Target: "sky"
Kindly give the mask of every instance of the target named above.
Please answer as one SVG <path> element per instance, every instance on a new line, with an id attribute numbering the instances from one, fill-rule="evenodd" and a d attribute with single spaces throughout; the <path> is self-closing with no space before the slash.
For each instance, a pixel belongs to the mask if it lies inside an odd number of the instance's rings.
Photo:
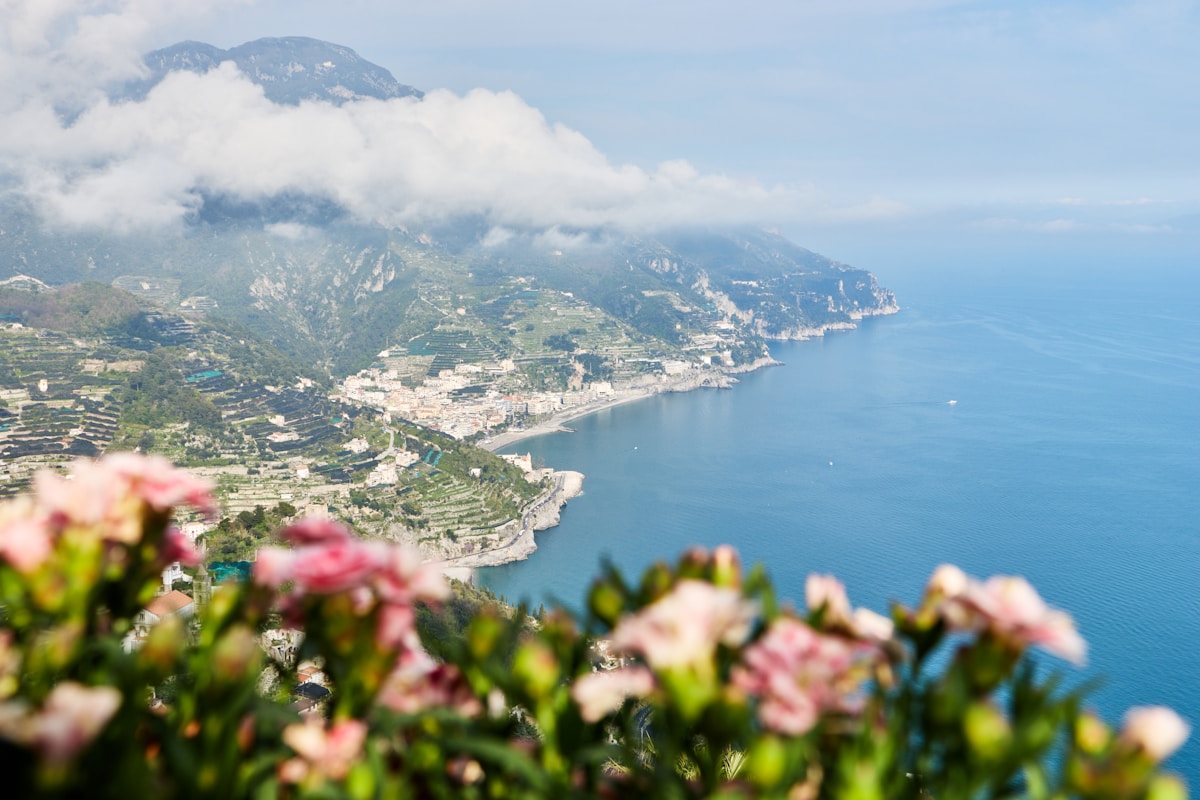
<path id="1" fill-rule="evenodd" d="M 961 0 L 843 0 L 839 2 L 555 0 L 385 0 L 0 0 L 0 14 L 13 22 L 0 36 L 0 187 L 31 199 L 49 224 L 129 229 L 178 226 L 206 190 L 252 197 L 293 189 L 326 193 L 364 217 L 410 226 L 457 213 L 481 214 L 496 227 L 568 228 L 593 225 L 646 228 L 681 222 L 755 223 L 776 227 L 807 246 L 871 258 L 902 242 L 918 247 L 933 235 L 978 246 L 1012 240 L 1200 254 L 1200 9 L 1189 0 L 997 2 Z M 284 110 L 273 107 L 233 71 L 167 82 L 141 104 L 111 105 L 100 98 L 107 84 L 137 74 L 140 53 L 188 38 L 228 47 L 263 36 L 308 35 L 345 45 L 428 94 L 426 100 Z"/>

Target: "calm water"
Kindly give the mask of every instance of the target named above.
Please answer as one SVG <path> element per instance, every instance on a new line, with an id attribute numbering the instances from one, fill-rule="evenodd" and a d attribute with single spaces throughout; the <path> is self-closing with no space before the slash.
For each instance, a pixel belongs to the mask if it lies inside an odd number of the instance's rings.
<path id="1" fill-rule="evenodd" d="M 540 437 L 515 446 L 551 466 L 585 472 L 585 493 L 566 507 L 560 527 L 538 534 L 539 551 L 527 562 L 480 571 L 479 580 L 510 599 L 558 600 L 577 606 L 602 556 L 634 571 L 695 544 L 733 543 L 748 562 L 764 562 L 785 596 L 801 598 L 804 578 L 811 571 L 833 572 L 846 582 L 853 602 L 883 610 L 891 598 L 914 602 L 933 567 L 948 560 L 977 575 L 1025 574 L 1051 603 L 1071 610 L 1090 645 L 1089 670 L 1109 679 L 1095 701 L 1110 720 L 1129 704 L 1168 703 L 1200 726 L 1200 275 L 1181 269 L 1114 271 L 1092 284 L 1078 272 L 918 276 L 895 285 L 905 310 L 898 316 L 868 321 L 859 331 L 774 349 L 786 366 L 746 375 L 738 387 L 653 398 L 576 421 L 576 433 Z M 1200 783 L 1200 733 L 1171 764 Z"/>

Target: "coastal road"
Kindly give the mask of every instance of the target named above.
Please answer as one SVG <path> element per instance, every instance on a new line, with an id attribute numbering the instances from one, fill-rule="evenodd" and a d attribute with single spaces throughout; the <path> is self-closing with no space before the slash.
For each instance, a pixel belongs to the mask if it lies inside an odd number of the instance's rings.
<path id="1" fill-rule="evenodd" d="M 565 476 L 561 474 L 555 474 L 554 479 L 554 486 L 551 490 L 536 501 L 537 502 L 523 513 L 521 526 L 522 530 L 532 530 L 533 520 L 534 516 L 542 510 L 547 504 L 555 501 L 559 494 L 563 493 L 565 486 Z"/>
<path id="2" fill-rule="evenodd" d="M 559 502 L 559 496 L 565 493 L 566 475 L 555 473 L 553 487 L 538 497 L 522 514 L 519 528 L 515 536 L 503 543 L 490 548 L 466 555 L 429 563 L 445 568 L 489 566 L 523 558 L 534 548 L 533 538 L 535 521 L 538 514 L 550 504 L 555 503 L 555 508 L 559 507 L 566 501 Z M 504 552 L 512 549 L 519 553 L 512 558 L 503 558 Z"/>

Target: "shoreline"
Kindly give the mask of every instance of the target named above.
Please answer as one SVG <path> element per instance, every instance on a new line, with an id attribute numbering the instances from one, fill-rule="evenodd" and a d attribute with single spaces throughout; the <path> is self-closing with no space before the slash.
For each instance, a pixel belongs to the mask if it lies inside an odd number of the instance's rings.
<path id="1" fill-rule="evenodd" d="M 445 577 L 473 584 L 476 570 L 483 567 L 492 567 L 527 559 L 537 548 L 535 532 L 559 525 L 561 510 L 570 499 L 582 493 L 584 475 L 580 472 L 549 470 L 549 476 L 553 482 L 552 486 L 532 501 L 523 509 L 516 533 L 507 540 L 485 551 L 424 562 L 439 566 Z"/>
<path id="2" fill-rule="evenodd" d="M 461 556 L 431 560 L 426 562 L 438 566 L 445 577 L 474 585 L 477 570 L 527 559 L 537 548 L 535 533 L 558 525 L 561 511 L 570 499 L 582 493 L 584 477 L 583 473 L 567 470 L 550 470 L 556 485 L 535 500 L 523 514 L 517 533 L 506 542 L 487 551 Z M 615 407 L 663 394 L 687 392 L 703 388 L 731 388 L 739 381 L 733 376 L 784 364 L 767 355 L 748 364 L 674 381 L 666 381 L 646 386 L 621 390 L 611 398 L 574 407 L 555 414 L 543 421 L 519 431 L 507 431 L 476 445 L 482 449 L 493 452 L 526 439 L 558 432 L 574 432 L 564 424 Z"/>
<path id="3" fill-rule="evenodd" d="M 769 354 L 739 367 L 706 370 L 697 375 L 619 390 L 610 398 L 563 410 L 529 427 L 516 431 L 509 430 L 478 443 L 478 447 L 492 453 L 527 439 L 554 433 L 574 432 L 566 423 L 606 410 L 662 394 L 687 392 L 703 388 L 731 388 L 739 381 L 735 376 L 785 364 Z M 579 472 L 551 470 L 558 487 L 534 501 L 539 511 L 535 520 L 525 514 L 517 534 L 507 542 L 487 552 L 436 561 L 446 577 L 474 584 L 477 570 L 526 559 L 537 550 L 534 532 L 558 525 L 560 512 L 570 498 L 581 494 L 584 476 Z M 776 341 L 806 341 L 823 336 L 834 330 L 854 330 L 859 326 L 852 322 L 845 325 L 831 325 L 795 333 L 803 334 L 777 338 Z M 861 313 L 855 321 L 868 317 L 889 316 L 901 310 L 894 305 Z M 561 482 L 564 478 L 570 483 L 569 488 Z"/>
<path id="4" fill-rule="evenodd" d="M 574 432 L 565 426 L 566 423 L 606 410 L 662 394 L 686 392 L 704 388 L 730 388 L 738 382 L 735 375 L 749 373 L 763 368 L 783 365 L 783 363 L 768 356 L 739 367 L 717 370 L 698 376 L 690 376 L 682 380 L 667 381 L 647 386 L 620 390 L 611 398 L 570 408 L 552 415 L 547 419 L 527 428 L 516 431 L 509 430 L 478 443 L 479 448 L 493 452 L 526 439 L 558 432 Z"/>
<path id="5" fill-rule="evenodd" d="M 632 402 L 650 397 L 660 393 L 646 390 L 625 390 L 628 394 L 620 395 L 608 400 L 589 403 L 556 413 L 549 418 L 532 426 L 516 431 L 509 430 L 477 444 L 480 448 L 493 453 L 502 448 L 529 438 L 559 432 L 574 432 L 565 427 L 565 423 L 576 420 L 589 415 Z"/>
<path id="6" fill-rule="evenodd" d="M 752 362 L 736 367 L 710 370 L 678 380 L 661 382 L 617 391 L 613 397 L 564 410 L 527 428 L 517 431 L 507 431 L 476 444 L 480 448 L 492 453 L 527 439 L 559 432 L 574 432 L 566 423 L 606 410 L 662 394 L 692 391 L 703 388 L 731 388 L 739 381 L 735 376 L 785 364 L 769 354 Z M 558 525 L 561 510 L 571 497 L 581 495 L 584 476 L 579 472 L 551 470 L 558 486 L 534 501 L 539 513 L 533 518 L 526 512 L 516 535 L 504 544 L 485 552 L 434 561 L 446 577 L 474 584 L 477 570 L 527 559 L 537 548 L 534 533 Z M 788 337 L 778 341 L 805 341 L 841 328 L 834 326 L 826 326 L 799 336 Z M 866 316 L 886 316 L 899 312 L 898 306 L 861 315 Z M 857 325 L 850 323 L 846 330 L 856 329 Z"/>

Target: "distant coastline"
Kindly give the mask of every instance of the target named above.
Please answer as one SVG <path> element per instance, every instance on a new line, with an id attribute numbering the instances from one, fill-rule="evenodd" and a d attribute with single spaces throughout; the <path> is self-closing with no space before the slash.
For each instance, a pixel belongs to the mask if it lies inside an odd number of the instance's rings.
<path id="1" fill-rule="evenodd" d="M 477 568 L 496 566 L 528 558 L 537 548 L 534 533 L 558 525 L 561 510 L 570 499 L 582 493 L 585 476 L 579 472 L 552 470 L 553 486 L 533 501 L 524 512 L 515 533 L 500 544 L 483 552 L 429 561 L 439 567 L 446 576 L 466 582 L 474 582 L 474 572 Z M 706 374 L 618 390 L 610 398 L 567 409 L 527 428 L 506 432 L 479 443 L 480 448 L 493 452 L 526 439 L 558 432 L 570 432 L 565 423 L 609 409 L 661 394 L 690 391 L 702 388 L 731 388 L 738 380 L 733 376 L 784 363 L 767 356 L 740 367 L 715 370 Z"/>
<path id="2" fill-rule="evenodd" d="M 478 446 L 492 453 L 527 439 L 548 434 L 574 432 L 565 425 L 572 421 L 616 407 L 666 393 L 686 392 L 704 388 L 732 388 L 739 380 L 734 376 L 785 364 L 768 355 L 743 365 L 710 370 L 701 374 L 616 390 L 611 397 L 567 409 L 521 430 L 509 430 L 480 442 Z M 552 471 L 557 487 L 540 496 L 531 505 L 539 509 L 535 516 L 525 515 L 516 534 L 502 544 L 488 551 L 467 556 L 454 557 L 437 562 L 448 576 L 473 583 L 475 569 L 500 565 L 526 559 L 537 549 L 534 532 L 558 525 L 560 510 L 569 500 L 582 492 L 584 476 L 578 472 Z M 858 326 L 852 322 L 794 331 L 786 340 L 803 341 L 820 337 L 832 330 L 854 330 Z M 893 305 L 861 313 L 856 318 L 891 315 L 900 311 L 899 306 Z"/>
<path id="3" fill-rule="evenodd" d="M 480 442 L 478 446 L 492 453 L 526 439 L 558 432 L 571 432 L 565 426 L 568 422 L 615 407 L 661 394 L 690 391 L 701 388 L 731 388 L 737 381 L 736 375 L 749 373 L 763 368 L 785 365 L 769 356 L 765 356 L 744 365 L 715 369 L 699 378 L 694 376 L 618 390 L 610 398 L 566 409 L 528 427 L 518 430 L 509 430 Z M 852 331 L 858 328 L 857 322 L 867 318 L 895 315 L 902 309 L 894 302 L 881 308 L 863 310 L 852 315 L 853 322 L 835 323 L 818 327 L 791 330 L 786 336 L 768 337 L 775 341 L 806 341 L 821 337 L 832 331 Z"/>
<path id="4" fill-rule="evenodd" d="M 533 425 L 519 430 L 509 430 L 478 443 L 482 449 L 493 452 L 526 439 L 557 432 L 570 432 L 565 423 L 612 408 L 661 394 L 690 391 L 702 388 L 730 388 L 737 383 L 736 374 L 741 374 L 772 366 L 781 366 L 782 363 L 768 356 L 739 367 L 715 370 L 700 377 L 693 376 L 615 391 L 611 397 L 567 409 Z"/>

